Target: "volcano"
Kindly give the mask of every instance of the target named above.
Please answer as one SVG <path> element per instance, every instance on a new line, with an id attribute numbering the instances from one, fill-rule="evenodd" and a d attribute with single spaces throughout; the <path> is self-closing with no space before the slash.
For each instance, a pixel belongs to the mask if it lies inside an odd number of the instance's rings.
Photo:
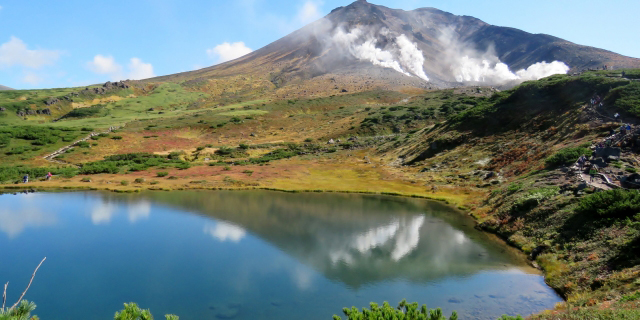
<path id="1" fill-rule="evenodd" d="M 518 83 L 558 73 L 579 72 L 590 69 L 640 68 L 640 59 L 623 56 L 606 50 L 580 45 L 547 34 L 533 34 L 513 28 L 493 26 L 473 17 L 455 15 L 433 8 L 423 8 L 410 11 L 392 9 L 359 0 L 347 6 L 336 8 L 327 16 L 264 47 L 238 59 L 203 69 L 152 79 L 152 81 L 182 81 L 196 79 L 221 79 L 240 76 L 260 79 L 278 89 L 288 87 L 318 93 L 322 91 L 345 90 L 363 91 L 377 88 L 388 89 L 411 87 L 430 89 L 482 84 L 512 86 Z"/>
<path id="2" fill-rule="evenodd" d="M 14 89 L 1 85 L 0 86 L 0 91 L 7 90 L 14 90 Z"/>

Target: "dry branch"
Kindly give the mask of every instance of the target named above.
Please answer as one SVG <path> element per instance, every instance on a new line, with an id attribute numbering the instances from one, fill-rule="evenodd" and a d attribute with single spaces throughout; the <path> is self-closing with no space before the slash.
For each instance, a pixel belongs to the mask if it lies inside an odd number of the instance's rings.
<path id="1" fill-rule="evenodd" d="M 7 282 L 4 286 L 3 296 L 3 300 L 2 307 L 0 310 L 4 311 L 6 303 L 6 295 L 8 284 L 10 282 Z"/>
<path id="2" fill-rule="evenodd" d="M 33 273 L 28 285 L 18 300 L 10 309 L 14 309 L 20 302 L 23 298 L 30 287 L 34 278 L 36 274 L 36 273 L 42 264 L 46 259 L 46 257 L 43 258 L 43 259 L 36 268 Z M 6 290 L 6 285 L 5 288 Z"/>

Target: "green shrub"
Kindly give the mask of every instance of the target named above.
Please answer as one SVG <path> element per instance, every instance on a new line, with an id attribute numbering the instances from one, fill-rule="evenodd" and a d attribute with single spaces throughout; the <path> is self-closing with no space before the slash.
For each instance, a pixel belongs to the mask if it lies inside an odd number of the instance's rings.
<path id="1" fill-rule="evenodd" d="M 26 300 L 22 300 L 19 305 L 14 308 L 4 308 L 0 309 L 0 319 L 5 320 L 35 320 L 40 319 L 36 316 L 31 316 L 31 312 L 33 312 L 37 307 L 35 303 Z"/>
<path id="2" fill-rule="evenodd" d="M 585 155 L 589 156 L 593 153 L 590 149 L 582 147 L 575 147 L 573 148 L 568 148 L 562 149 L 558 151 L 554 154 L 545 160 L 546 166 L 550 167 L 562 165 L 570 165 L 576 162 L 581 155 Z"/>
<path id="3" fill-rule="evenodd" d="M 418 303 L 408 303 L 404 300 L 395 308 L 391 307 L 388 302 L 384 302 L 381 308 L 377 303 L 370 303 L 370 309 L 364 308 L 361 311 L 355 307 L 343 309 L 343 313 L 346 315 L 348 320 L 367 320 L 390 319 L 419 320 L 445 320 L 447 319 L 443 314 L 441 308 L 429 310 L 425 304 L 420 307 Z M 454 311 L 448 320 L 457 320 L 459 315 Z M 332 319 L 337 320 L 342 319 L 335 314 Z"/>
<path id="4" fill-rule="evenodd" d="M 222 170 L 226 171 L 230 171 L 232 169 L 228 166 L 226 166 L 222 168 L 224 169 Z"/>
<path id="5" fill-rule="evenodd" d="M 624 296 L 623 296 L 620 301 L 622 302 L 626 302 L 640 300 L 640 291 L 638 291 L 633 294 Z"/>
<path id="6" fill-rule="evenodd" d="M 223 146 L 214 153 L 225 156 L 226 155 L 230 155 L 233 151 L 233 149 L 225 146 Z"/>
<path id="7" fill-rule="evenodd" d="M 124 306 L 125 308 L 115 314 L 114 320 L 152 320 L 153 318 L 152 314 L 151 314 L 150 310 L 146 309 L 140 309 L 137 304 L 133 303 L 128 303 L 130 304 L 125 303 Z M 179 320 L 178 316 L 170 314 L 165 315 L 165 320 Z"/>
<path id="8" fill-rule="evenodd" d="M 143 178 L 136 178 L 134 181 L 134 183 L 141 184 L 139 183 L 144 183 L 145 181 L 145 179 Z"/>
<path id="9" fill-rule="evenodd" d="M 630 173 L 637 173 L 638 170 L 634 167 L 626 167 L 625 170 L 626 171 Z"/>
<path id="10" fill-rule="evenodd" d="M 157 172 L 157 176 L 159 177 L 163 177 L 168 176 L 169 173 L 167 172 Z"/>
<path id="11" fill-rule="evenodd" d="M 636 190 L 616 189 L 595 193 L 582 198 L 574 211 L 578 214 L 597 216 L 604 218 L 621 218 L 632 217 L 640 211 L 640 192 Z"/>
<path id="12" fill-rule="evenodd" d="M 179 160 L 182 154 L 183 156 L 184 152 L 170 152 L 169 156 L 168 154 L 168 159 L 177 160 Z"/>
<path id="13" fill-rule="evenodd" d="M 99 174 L 104 173 L 115 174 L 119 172 L 120 168 L 117 163 L 111 162 L 92 162 L 83 164 L 80 170 L 80 174 Z"/>
<path id="14" fill-rule="evenodd" d="M 509 194 L 512 194 L 517 192 L 521 190 L 523 186 L 521 183 L 513 183 L 506 188 L 508 189 L 506 189 Z"/>
<path id="15" fill-rule="evenodd" d="M 171 176 L 166 179 L 171 180 L 177 180 L 178 178 L 179 177 Z"/>
<path id="16" fill-rule="evenodd" d="M 91 182 L 91 179 L 89 177 L 85 177 L 81 179 L 81 182 Z"/>
<path id="17" fill-rule="evenodd" d="M 180 170 L 185 170 L 191 168 L 191 164 L 187 162 L 183 162 L 178 164 L 177 163 L 176 168 L 178 168 Z"/>
<path id="18" fill-rule="evenodd" d="M 74 109 L 62 117 L 63 118 L 82 118 L 95 116 L 101 113 L 102 110 L 104 110 L 104 106 L 98 105 L 95 106 L 82 108 L 78 108 Z M 90 130 L 83 130 L 86 131 L 92 131 Z"/>
<path id="19" fill-rule="evenodd" d="M 524 318 L 523 317 L 519 315 L 514 317 L 506 315 L 502 315 L 501 317 L 496 320 L 524 320 Z"/>
<path id="20" fill-rule="evenodd" d="M 19 146 L 21 147 L 15 147 L 6 152 L 5 153 L 5 154 L 10 155 L 15 155 L 22 154 L 30 150 L 30 148 L 23 146 Z"/>
<path id="21" fill-rule="evenodd" d="M 86 141 L 81 141 L 77 143 L 76 146 L 83 148 L 90 148 L 90 143 Z"/>
<path id="22" fill-rule="evenodd" d="M 128 186 L 129 184 L 130 183 L 126 180 L 123 180 L 119 183 L 123 186 Z"/>

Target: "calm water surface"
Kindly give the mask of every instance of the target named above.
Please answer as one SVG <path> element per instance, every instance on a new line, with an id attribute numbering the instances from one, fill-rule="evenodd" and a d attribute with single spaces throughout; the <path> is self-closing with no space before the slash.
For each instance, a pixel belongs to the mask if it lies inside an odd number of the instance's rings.
<path id="1" fill-rule="evenodd" d="M 396 303 L 404 298 L 444 309 L 447 315 L 457 309 L 462 319 L 494 319 L 503 313 L 528 315 L 552 307 L 561 300 L 525 262 L 509 248 L 473 228 L 473 222 L 442 204 L 422 200 L 380 196 L 333 194 L 293 194 L 261 191 L 229 192 L 218 191 L 186 192 L 154 192 L 131 195 L 107 193 L 43 193 L 0 196 L 0 282 L 10 281 L 8 300 L 15 301 L 26 285 L 35 267 L 43 257 L 47 257 L 26 297 L 38 304 L 37 314 L 43 319 L 110 319 L 124 302 L 135 301 L 159 318 L 166 313 L 174 313 L 185 319 L 330 319 L 345 306 L 368 306 L 370 301 Z"/>

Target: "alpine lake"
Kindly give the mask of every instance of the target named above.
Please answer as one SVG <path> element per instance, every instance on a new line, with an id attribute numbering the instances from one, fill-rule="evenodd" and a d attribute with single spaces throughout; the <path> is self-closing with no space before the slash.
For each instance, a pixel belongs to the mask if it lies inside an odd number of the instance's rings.
<path id="1" fill-rule="evenodd" d="M 504 314 L 525 316 L 551 308 L 562 299 L 544 283 L 542 275 L 528 264 L 523 255 L 492 236 L 475 229 L 471 218 L 440 202 L 391 196 L 327 193 L 289 193 L 269 191 L 157 191 L 132 194 L 93 192 L 6 194 L 0 196 L 0 283 L 9 282 L 7 303 L 15 302 L 26 286 L 36 266 L 46 256 L 25 298 L 37 304 L 36 314 L 42 319 L 109 319 L 128 302 L 136 302 L 159 318 L 170 313 L 185 319 L 331 319 L 334 314 L 342 316 L 342 307 L 368 307 L 370 302 L 388 301 L 394 306 L 403 299 L 442 308 L 447 318 L 455 309 L 461 319 L 495 319 Z"/>

